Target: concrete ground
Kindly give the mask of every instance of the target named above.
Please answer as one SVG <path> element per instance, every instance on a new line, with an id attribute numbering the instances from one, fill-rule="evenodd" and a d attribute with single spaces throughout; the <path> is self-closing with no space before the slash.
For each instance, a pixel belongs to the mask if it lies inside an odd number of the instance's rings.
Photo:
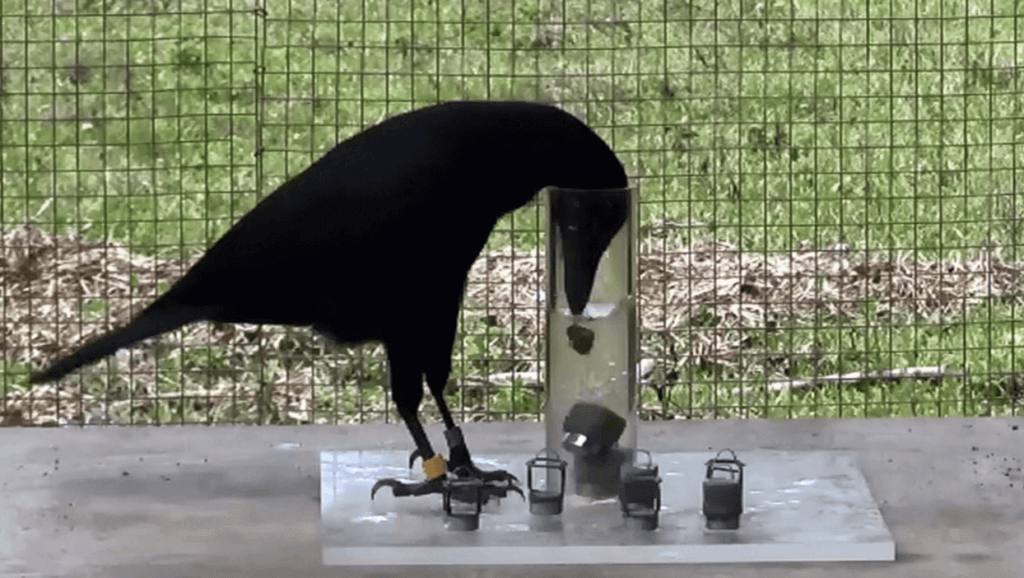
<path id="1" fill-rule="evenodd" d="M 127 427 L 48 429 L 0 429 L 0 577 L 94 576 L 99 577 L 361 577 L 450 576 L 571 578 L 589 576 L 794 578 L 807 577 L 954 577 L 1019 578 L 1024 575 L 1024 477 L 1022 473 L 1024 418 L 744 421 L 696 421 L 641 424 L 640 445 L 654 452 L 720 449 L 845 449 L 854 451 L 897 544 L 897 562 L 688 566 L 520 567 L 347 568 L 321 566 L 318 528 L 319 450 L 410 449 L 411 443 L 402 425 L 278 427 Z M 463 426 L 471 451 L 526 451 L 543 445 L 542 424 L 498 423 Z M 436 446 L 444 447 L 439 424 L 427 428 Z"/>

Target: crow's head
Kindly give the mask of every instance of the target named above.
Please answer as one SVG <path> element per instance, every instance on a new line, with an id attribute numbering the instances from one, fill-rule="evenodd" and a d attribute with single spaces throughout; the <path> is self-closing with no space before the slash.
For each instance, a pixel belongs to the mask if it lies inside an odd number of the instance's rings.
<path id="1" fill-rule="evenodd" d="M 551 188 L 553 218 L 562 242 L 561 247 L 565 264 L 564 283 L 568 304 L 573 315 L 581 315 L 590 297 L 601 257 L 627 220 L 629 211 L 629 197 L 626 189 L 613 189 L 599 190 Z"/>

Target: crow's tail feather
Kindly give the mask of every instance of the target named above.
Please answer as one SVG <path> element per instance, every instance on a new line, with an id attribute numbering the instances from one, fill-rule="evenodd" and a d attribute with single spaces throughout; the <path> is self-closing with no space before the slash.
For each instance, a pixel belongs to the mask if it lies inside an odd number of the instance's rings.
<path id="1" fill-rule="evenodd" d="M 79 368 L 94 362 L 136 342 L 167 332 L 187 324 L 204 318 L 201 312 L 193 308 L 185 308 L 159 302 L 154 303 L 128 325 L 110 332 L 96 339 L 69 355 L 53 362 L 47 370 L 30 375 L 29 384 L 43 383 L 57 380 Z"/>

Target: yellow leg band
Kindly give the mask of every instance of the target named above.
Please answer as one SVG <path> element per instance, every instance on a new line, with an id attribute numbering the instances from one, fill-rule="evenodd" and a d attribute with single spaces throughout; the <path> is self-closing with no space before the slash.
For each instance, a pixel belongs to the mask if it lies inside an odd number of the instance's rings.
<path id="1" fill-rule="evenodd" d="M 435 454 L 432 458 L 423 461 L 422 466 L 423 471 L 427 479 L 433 479 L 445 474 L 445 462 L 443 457 L 439 454 Z"/>

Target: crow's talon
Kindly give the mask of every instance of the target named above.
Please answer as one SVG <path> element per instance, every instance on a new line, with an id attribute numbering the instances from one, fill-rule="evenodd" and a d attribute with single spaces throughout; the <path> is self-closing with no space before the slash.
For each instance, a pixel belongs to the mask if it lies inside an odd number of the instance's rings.
<path id="1" fill-rule="evenodd" d="M 376 491 L 385 486 L 392 488 L 394 497 L 415 496 L 419 496 L 441 492 L 443 477 L 441 477 L 421 482 L 403 482 L 399 480 L 391 478 L 378 480 L 371 489 L 371 499 L 374 498 Z"/>
<path id="2" fill-rule="evenodd" d="M 489 494 L 499 498 L 503 498 L 507 496 L 507 491 L 513 491 L 517 493 L 525 500 L 525 495 L 519 487 L 510 483 L 510 484 L 503 486 L 497 486 L 488 484 L 486 487 Z"/>
<path id="3" fill-rule="evenodd" d="M 409 468 L 412 469 L 414 465 L 417 458 L 419 458 L 425 462 L 430 456 L 424 456 L 418 448 L 413 450 L 410 454 L 409 459 Z"/>
<path id="4" fill-rule="evenodd" d="M 518 478 L 511 473 L 501 470 L 496 471 L 480 472 L 480 479 L 486 482 L 506 482 L 510 485 L 518 484 L 519 482 Z"/>
<path id="5" fill-rule="evenodd" d="M 458 479 L 476 478 L 485 483 L 484 490 L 487 495 L 504 498 L 509 490 L 516 492 L 525 500 L 525 496 L 518 486 L 518 478 L 505 470 L 485 471 L 478 469 L 474 464 L 457 466 L 449 473 Z"/>
<path id="6" fill-rule="evenodd" d="M 477 478 L 485 482 L 509 482 L 513 484 L 518 484 L 518 478 L 512 474 L 503 470 L 485 471 L 478 468 L 472 463 L 454 466 L 449 462 L 449 471 L 456 476 L 460 478 Z"/>
<path id="7" fill-rule="evenodd" d="M 508 483 L 502 484 L 492 481 L 483 481 L 480 490 L 482 497 L 481 504 L 487 504 L 491 498 L 506 498 L 509 491 L 517 492 L 525 501 L 525 495 L 519 487 Z M 475 490 L 472 488 L 462 487 L 457 489 L 453 488 L 452 498 L 459 501 L 471 503 L 475 500 Z M 473 479 L 471 478 L 454 478 L 457 479 Z"/>

